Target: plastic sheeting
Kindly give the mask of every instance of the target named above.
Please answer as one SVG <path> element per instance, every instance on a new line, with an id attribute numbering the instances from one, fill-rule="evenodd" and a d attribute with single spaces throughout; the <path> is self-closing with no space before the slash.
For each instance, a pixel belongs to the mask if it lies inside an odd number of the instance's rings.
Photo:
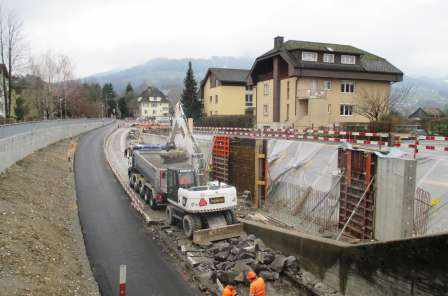
<path id="1" fill-rule="evenodd" d="M 269 140 L 267 154 L 269 166 L 269 184 L 272 185 L 279 181 L 286 182 L 304 187 L 310 186 L 319 191 L 328 191 L 332 187 L 334 176 L 338 174 L 337 159 L 338 153 L 337 146 L 318 143 L 305 142 L 282 140 Z"/>
<path id="2" fill-rule="evenodd" d="M 448 230 L 448 153 L 444 152 L 428 152 L 430 151 L 417 154 L 417 176 L 416 185 L 431 194 L 431 205 L 429 212 L 428 233 L 436 233 Z"/>
<path id="3" fill-rule="evenodd" d="M 267 202 L 265 208 L 271 215 L 285 223 L 312 233 L 335 233 L 337 227 L 339 188 L 339 179 L 337 159 L 338 153 L 337 146 L 318 143 L 282 140 L 269 140 L 267 153 L 269 178 L 269 189 Z"/>

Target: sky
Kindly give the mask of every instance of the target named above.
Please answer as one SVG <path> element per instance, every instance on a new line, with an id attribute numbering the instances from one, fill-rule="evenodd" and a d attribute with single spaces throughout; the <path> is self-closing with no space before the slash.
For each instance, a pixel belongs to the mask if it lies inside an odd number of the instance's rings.
<path id="1" fill-rule="evenodd" d="M 205 58 L 213 56 L 246 56 L 255 57 L 273 48 L 273 38 L 279 34 L 286 39 L 349 44 L 384 57 L 407 74 L 415 76 L 448 77 L 448 0 L 334 0 L 272 0 L 227 0 L 223 1 L 183 0 L 37 0 L 0 0 L 4 9 L 12 9 L 22 20 L 30 54 L 37 56 L 49 50 L 67 55 L 73 60 L 79 77 L 112 70 L 122 69 L 143 63 L 153 58 Z"/>

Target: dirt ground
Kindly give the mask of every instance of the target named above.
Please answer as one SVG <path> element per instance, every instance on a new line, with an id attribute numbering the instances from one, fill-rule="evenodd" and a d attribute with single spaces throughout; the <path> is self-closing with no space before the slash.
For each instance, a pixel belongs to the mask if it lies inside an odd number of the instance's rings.
<path id="1" fill-rule="evenodd" d="M 99 295 L 98 288 L 91 271 L 85 251 L 83 238 L 78 218 L 72 164 L 67 161 L 68 156 L 73 148 L 73 141 L 65 140 L 38 151 L 9 168 L 4 174 L 0 175 L 0 295 Z"/>

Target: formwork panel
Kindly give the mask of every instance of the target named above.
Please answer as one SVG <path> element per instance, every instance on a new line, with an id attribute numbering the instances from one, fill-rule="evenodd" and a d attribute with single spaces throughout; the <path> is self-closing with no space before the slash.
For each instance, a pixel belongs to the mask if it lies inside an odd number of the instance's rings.
<path id="1" fill-rule="evenodd" d="M 376 155 L 370 152 L 365 151 L 340 148 L 338 152 L 338 163 L 339 169 L 344 173 L 341 182 L 340 203 L 339 210 L 339 228 L 341 231 L 353 212 L 353 217 L 347 225 L 343 235 L 348 237 L 366 240 L 373 239 L 374 235 L 375 197 L 374 190 L 375 186 L 373 184 L 369 185 L 373 181 L 376 164 Z M 363 199 L 356 210 L 356 207 L 362 197 Z"/>

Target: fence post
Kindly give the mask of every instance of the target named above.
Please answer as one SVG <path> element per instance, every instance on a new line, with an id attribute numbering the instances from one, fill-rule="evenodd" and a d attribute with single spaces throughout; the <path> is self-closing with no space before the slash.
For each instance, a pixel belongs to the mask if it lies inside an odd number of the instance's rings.
<path id="1" fill-rule="evenodd" d="M 126 265 L 120 265 L 119 282 L 119 296 L 125 296 L 126 294 Z"/>

